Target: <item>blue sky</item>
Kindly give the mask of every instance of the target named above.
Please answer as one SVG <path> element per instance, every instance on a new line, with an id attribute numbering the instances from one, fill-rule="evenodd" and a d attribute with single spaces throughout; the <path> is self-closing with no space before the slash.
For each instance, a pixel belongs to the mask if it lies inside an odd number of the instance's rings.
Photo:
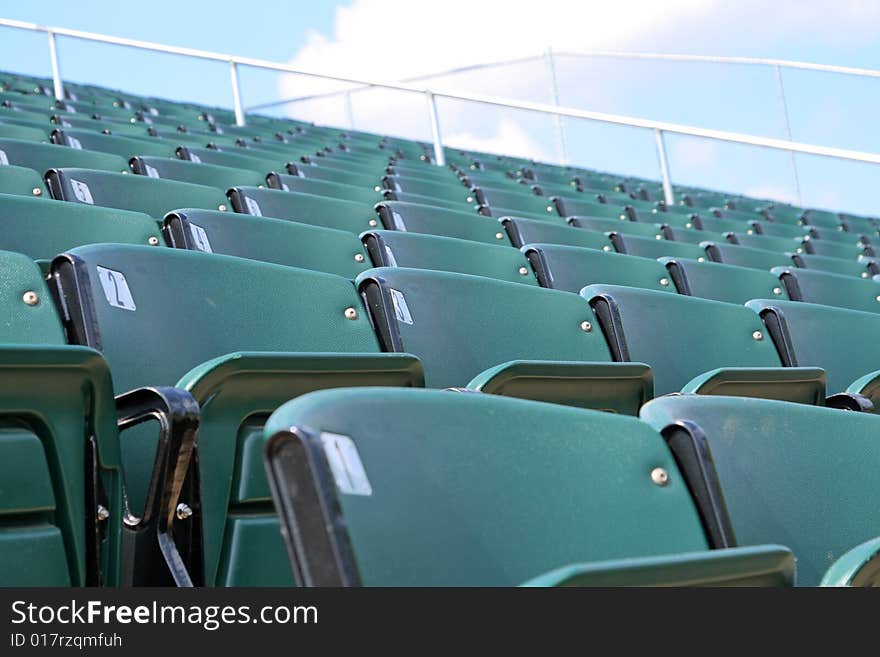
<path id="1" fill-rule="evenodd" d="M 545 0 L 541 3 L 492 0 L 475 1 L 369 0 L 282 2 L 271 7 L 221 0 L 201 4 L 158 0 L 132 10 L 118 1 L 47 1 L 3 7 L 5 17 L 293 63 L 303 68 L 391 80 L 472 63 L 540 53 L 550 44 L 558 51 L 598 49 L 776 57 L 866 67 L 880 67 L 880 3 L 863 0 L 741 0 L 736 3 L 713 0 L 620 0 L 613 2 Z M 752 67 L 584 59 L 558 56 L 556 60 L 563 105 L 777 137 L 784 136 L 772 70 Z M 62 72 L 66 78 L 144 93 L 230 106 L 229 70 L 222 65 L 61 39 Z M 874 113 L 880 99 L 880 80 L 788 70 L 783 74 L 795 140 L 880 153 L 880 133 L 874 129 Z M 790 200 L 793 194 L 788 154 L 681 137 L 667 138 L 674 181 Z M 548 118 L 443 100 L 439 103 L 444 137 L 453 144 L 557 158 L 553 123 Z M 565 129 L 571 162 L 605 170 L 655 177 L 659 176 L 651 133 L 567 119 Z M 797 160 L 805 204 L 880 215 L 880 201 L 874 199 L 878 167 L 798 155 Z M 352 95 L 356 128 L 429 139 L 424 100 L 396 93 L 369 92 Z M 430 83 L 438 87 L 549 102 L 549 81 L 543 61 L 440 78 Z M 241 75 L 247 105 L 333 88 L 300 77 L 246 70 Z M 2 68 L 46 76 L 49 70 L 44 36 L 1 29 Z M 347 118 L 339 98 L 290 105 L 282 112 L 325 123 L 345 125 Z"/>

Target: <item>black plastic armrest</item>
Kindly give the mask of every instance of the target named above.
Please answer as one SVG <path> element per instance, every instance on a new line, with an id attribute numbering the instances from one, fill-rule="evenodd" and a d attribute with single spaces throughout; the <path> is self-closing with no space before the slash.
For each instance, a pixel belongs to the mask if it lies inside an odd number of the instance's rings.
<path id="1" fill-rule="evenodd" d="M 189 392 L 175 387 L 144 387 L 116 396 L 117 423 L 120 433 L 149 420 L 157 421 L 160 428 L 155 460 L 143 511 L 139 517 L 132 513 L 124 490 L 124 503 L 121 578 L 121 586 L 133 586 L 152 581 L 171 581 L 178 586 L 193 586 L 193 554 L 198 553 L 189 546 L 180 550 L 174 536 L 174 521 L 178 514 L 178 505 L 185 482 L 196 486 L 195 472 L 191 472 L 192 456 L 199 420 L 199 405 Z M 190 528 L 197 526 L 198 519 L 188 507 L 184 516 Z M 197 537 L 200 532 L 191 530 L 186 532 L 188 538 Z"/>

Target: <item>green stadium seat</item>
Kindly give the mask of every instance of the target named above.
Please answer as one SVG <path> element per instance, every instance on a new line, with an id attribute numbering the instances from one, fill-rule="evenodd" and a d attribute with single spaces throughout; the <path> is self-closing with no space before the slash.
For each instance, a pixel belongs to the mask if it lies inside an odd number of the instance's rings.
<path id="1" fill-rule="evenodd" d="M 238 213 L 271 217 L 353 232 L 357 234 L 378 224 L 371 204 L 354 202 L 309 194 L 254 187 L 236 187 L 228 190 L 227 195 L 234 211 Z"/>
<path id="2" fill-rule="evenodd" d="M 880 370 L 876 365 L 880 357 L 876 337 L 880 322 L 879 314 L 796 301 L 782 301 L 759 299 L 748 302 L 747 306 L 760 315 L 784 365 L 795 366 L 821 367 L 827 371 L 827 387 L 832 394 L 853 393 L 867 397 L 875 405 L 880 404 Z M 842 397 L 839 402 L 847 405 L 854 402 Z"/>
<path id="3" fill-rule="evenodd" d="M 880 273 L 880 265 L 874 259 L 859 255 L 856 259 L 846 259 L 808 254 L 799 254 L 791 259 L 797 267 L 812 269 L 856 277 L 867 278 Z"/>
<path id="4" fill-rule="evenodd" d="M 880 418 L 868 414 L 764 400 L 723 397 L 680 396 L 653 400 L 642 409 L 641 418 L 663 433 L 676 458 L 683 475 L 693 487 L 724 492 L 702 497 L 711 512 L 727 519 L 739 545 L 755 545 L 783 541 L 796 555 L 799 585 L 815 586 L 839 556 L 863 542 L 876 537 L 879 481 L 874 455 L 880 457 L 877 435 L 880 430 Z"/>
<path id="5" fill-rule="evenodd" d="M 221 189 L 170 180 L 158 179 L 145 176 L 119 174 L 87 169 L 68 168 L 64 169 L 52 169 L 45 174 L 47 183 L 53 199 L 135 211 L 150 215 L 160 221 L 168 211 L 183 207 L 201 207 L 207 209 L 226 209 L 226 200 Z"/>
<path id="6" fill-rule="evenodd" d="M 655 394 L 660 395 L 678 391 L 771 398 L 820 404 L 825 396 L 824 373 L 816 368 L 804 368 L 796 372 L 786 371 L 772 341 L 765 338 L 763 324 L 743 306 L 687 296 L 613 285 L 590 285 L 579 293 L 589 302 L 609 343 L 614 360 L 618 362 L 640 361 L 650 365 L 654 373 Z"/>
<path id="7" fill-rule="evenodd" d="M 695 260 L 664 257 L 660 258 L 679 293 L 692 296 L 735 304 L 743 304 L 749 300 L 757 298 L 774 298 L 787 299 L 786 289 L 774 275 L 767 271 L 707 261 L 699 262 Z"/>
<path id="8" fill-rule="evenodd" d="M 520 191 L 515 188 L 511 191 L 504 189 L 484 187 L 475 187 L 472 191 L 476 197 L 475 204 L 495 209 L 503 207 L 527 213 L 541 215 L 554 212 L 550 198 L 530 193 L 526 190 Z M 466 204 L 467 190 L 462 195 L 462 203 Z"/>
<path id="9" fill-rule="evenodd" d="M 804 242 L 805 249 L 807 253 L 829 257 L 833 257 L 847 259 L 854 259 L 861 255 L 874 256 L 875 252 L 871 245 L 861 240 L 854 240 L 848 244 L 831 240 L 813 239 L 808 236 Z"/>
<path id="10" fill-rule="evenodd" d="M 0 139 L 0 162 L 32 169 L 43 175 L 46 171 L 52 168 L 85 168 L 117 172 L 128 171 L 126 160 L 118 156 L 100 152 L 75 149 L 53 144 L 46 144 L 10 139 Z"/>
<path id="11" fill-rule="evenodd" d="M 450 173 L 447 179 L 439 180 L 422 178 L 411 176 L 387 175 L 382 178 L 382 187 L 392 191 L 425 196 L 455 199 L 461 199 L 470 204 L 476 203 L 476 195 L 472 192 Z"/>
<path id="12" fill-rule="evenodd" d="M 285 158 L 276 156 L 268 156 L 257 154 L 245 149 L 229 150 L 222 150 L 185 146 L 181 146 L 176 149 L 176 154 L 179 159 L 202 163 L 255 171 L 269 171 L 281 168 L 285 165 Z"/>
<path id="13" fill-rule="evenodd" d="M 8 124 L 0 118 L 0 138 L 7 139 L 11 139 L 24 140 L 36 142 L 47 142 L 51 126 L 47 124 L 44 129 L 20 125 Z"/>
<path id="14" fill-rule="evenodd" d="M 303 164 L 299 163 L 288 163 L 286 169 L 288 174 L 317 180 L 325 180 L 379 191 L 381 186 L 382 173 L 372 173 L 355 169 L 344 169 Z"/>
<path id="15" fill-rule="evenodd" d="M 619 233 L 612 233 L 611 240 L 617 252 L 642 257 L 655 259 L 662 256 L 688 258 L 702 261 L 706 259 L 706 253 L 701 245 L 665 240 L 661 240 Z"/>
<path id="16" fill-rule="evenodd" d="M 207 164 L 203 164 L 171 158 L 144 156 L 132 157 L 128 163 L 133 173 L 154 178 L 168 179 L 177 181 L 226 189 L 238 185 L 257 186 L 266 184 L 265 175 L 257 171 Z"/>
<path id="17" fill-rule="evenodd" d="M 163 231 L 167 243 L 173 247 L 234 256 L 339 275 L 351 279 L 370 267 L 364 248 L 356 236 L 349 232 L 290 221 L 198 209 L 179 209 L 166 214 L 163 224 Z"/>
<path id="18" fill-rule="evenodd" d="M 265 427 L 266 467 L 289 543 L 292 568 L 304 586 L 509 586 L 526 583 L 559 586 L 561 577 L 549 574 L 569 564 L 588 562 L 616 584 L 654 584 L 662 564 L 667 585 L 681 585 L 713 582 L 792 585 L 794 565 L 790 552 L 779 547 L 710 550 L 719 538 L 704 527 L 684 481 L 661 436 L 635 419 L 491 395 L 474 395 L 425 390 L 364 389 L 324 391 L 299 398 L 276 410 Z M 394 413 L 375 413 L 377 405 L 392 405 Z M 412 426 L 420 426 L 419 440 L 413 440 Z"/>
<path id="19" fill-rule="evenodd" d="M 387 230 L 397 230 L 463 239 L 499 245 L 510 245 L 507 234 L 501 224 L 492 218 L 430 206 L 392 201 L 385 201 L 375 205 L 375 210 L 378 215 L 378 220 L 373 219 Z"/>
<path id="20" fill-rule="evenodd" d="M 579 216 L 568 217 L 567 221 L 570 226 L 583 228 L 604 233 L 615 232 L 654 239 L 667 239 L 670 234 L 670 230 L 658 224 L 637 222 L 626 219 L 622 220 L 607 219 Z"/>
<path id="21" fill-rule="evenodd" d="M 150 155 L 164 157 L 174 157 L 177 144 L 173 142 L 167 142 L 154 138 L 137 138 L 113 135 L 106 135 L 91 130 L 61 129 L 52 130 L 52 143 L 77 149 L 83 149 L 107 153 L 121 156 L 127 160 L 135 155 Z"/>
<path id="22" fill-rule="evenodd" d="M 611 363 L 611 355 L 589 306 L 575 294 L 456 273 L 402 268 L 374 268 L 356 279 L 385 352 L 412 352 L 424 363 L 427 386 L 436 388 L 463 387 L 494 393 L 632 414 L 651 396 L 650 371 L 641 363 L 620 369 Z"/>
<path id="23" fill-rule="evenodd" d="M 608 251 L 614 251 L 609 236 L 597 231 L 577 229 L 563 224 L 542 220 L 526 219 L 515 217 L 504 217 L 500 220 L 513 246 L 519 247 L 533 243 L 542 243 L 557 244 Z"/>
<path id="24" fill-rule="evenodd" d="M 777 266 L 784 266 L 792 264 L 792 255 L 726 243 L 716 242 L 710 242 L 705 245 L 705 251 L 710 261 L 755 269 L 769 270 Z"/>
<path id="25" fill-rule="evenodd" d="M 541 285 L 545 287 L 577 293 L 586 286 L 597 283 L 629 286 L 659 291 L 676 292 L 668 273 L 657 260 L 587 248 L 541 243 L 524 245 L 521 249 L 530 262 Z"/>
<path id="26" fill-rule="evenodd" d="M 454 272 L 488 277 L 515 283 L 523 283 L 537 286 L 538 283 L 526 257 L 516 249 L 462 239 L 422 234 L 412 232 L 379 230 L 364 232 L 361 237 L 375 267 L 397 267 L 427 269 Z"/>
<path id="27" fill-rule="evenodd" d="M 578 216 L 632 221 L 636 220 L 635 213 L 632 209 L 624 206 L 585 201 L 580 201 L 565 197 L 551 197 L 555 213 L 563 217 Z"/>
<path id="28" fill-rule="evenodd" d="M 269 188 L 327 197 L 355 202 L 371 206 L 383 200 L 383 194 L 374 189 L 316 179 L 311 179 L 272 172 L 266 178 Z"/>
<path id="29" fill-rule="evenodd" d="M 880 286 L 875 280 L 866 280 L 854 277 L 815 270 L 790 267 L 778 267 L 771 270 L 783 284 L 792 300 L 839 307 L 869 312 L 880 312 Z M 766 298 L 765 294 L 759 298 Z"/>
<path id="30" fill-rule="evenodd" d="M 44 183 L 40 174 L 32 169 L 24 167 L 8 165 L 0 165 L 0 193 L 5 194 L 11 194 L 23 196 L 30 196 L 43 197 L 48 196 Z"/>
<path id="31" fill-rule="evenodd" d="M 801 240 L 789 238 L 769 236 L 760 234 L 728 233 L 726 236 L 728 242 L 751 248 L 760 249 L 782 253 L 794 253 L 799 254 L 808 253 L 807 249 Z M 718 241 L 711 238 L 707 238 L 707 241 Z M 857 254 L 853 252 L 852 256 L 853 260 Z"/>
<path id="32" fill-rule="evenodd" d="M 310 390 L 341 385 L 421 385 L 419 362 L 406 354 L 382 354 L 352 282 L 333 275 L 226 256 L 186 250 L 117 245 L 92 245 L 71 250 L 53 260 L 51 275 L 58 297 L 71 313 L 64 326 L 71 341 L 99 349 L 110 364 L 115 388 L 123 390 L 143 385 L 174 385 L 190 392 L 202 408 L 197 453 L 199 491 L 198 508 L 192 519 L 201 523 L 204 570 L 195 576 L 204 585 L 282 585 L 292 582 L 262 471 L 252 451 L 264 417 L 283 402 Z M 122 442 L 122 460 L 133 497 L 143 490 L 149 473 L 139 470 L 153 448 L 147 440 Z M 185 330 L 168 332 L 185 317 Z"/>

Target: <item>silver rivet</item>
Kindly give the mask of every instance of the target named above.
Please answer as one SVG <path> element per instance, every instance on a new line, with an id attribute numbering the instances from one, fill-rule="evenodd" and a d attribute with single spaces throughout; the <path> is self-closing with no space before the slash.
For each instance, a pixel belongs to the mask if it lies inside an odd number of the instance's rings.
<path id="1" fill-rule="evenodd" d="M 376 220 L 372 219 L 368 221 L 368 223 L 370 227 L 375 227 L 378 225 Z"/>
<path id="2" fill-rule="evenodd" d="M 691 223 L 687 223 L 686 222 L 685 227 L 689 229 L 692 228 L 692 224 Z"/>
<path id="3" fill-rule="evenodd" d="M 803 250 L 801 247 L 797 247 L 799 248 L 796 248 L 796 253 L 800 254 L 801 252 L 802 254 Z"/>
<path id="4" fill-rule="evenodd" d="M 842 225 L 837 227 L 837 231 L 843 231 L 844 229 Z"/>
<path id="5" fill-rule="evenodd" d="M 703 263 L 701 262 L 705 262 L 705 258 L 701 256 L 697 258 L 697 261 Z"/>
<path id="6" fill-rule="evenodd" d="M 32 189 L 32 194 L 35 196 L 40 196 L 42 195 L 42 191 L 40 188 L 36 187 Z"/>
<path id="7" fill-rule="evenodd" d="M 553 206 L 547 206 L 546 208 L 547 212 L 553 212 L 554 210 Z"/>
<path id="8" fill-rule="evenodd" d="M 528 269 L 525 267 L 520 267 L 518 271 L 519 271 L 519 274 L 524 276 L 528 274 Z"/>
<path id="9" fill-rule="evenodd" d="M 359 253 L 354 255 L 354 260 L 359 263 L 364 262 L 365 259 L 363 255 Z"/>
<path id="10" fill-rule="evenodd" d="M 757 341 L 759 341 L 763 340 L 763 335 L 761 331 L 755 330 L 752 334 L 753 339 Z"/>
<path id="11" fill-rule="evenodd" d="M 466 199 L 466 202 L 469 203 L 473 203 L 474 200 L 472 196 L 468 196 Z"/>
<path id="12" fill-rule="evenodd" d="M 866 272 L 862 272 L 861 275 L 862 278 L 868 278 L 868 273 Z"/>
<path id="13" fill-rule="evenodd" d="M 96 509 L 96 518 L 99 522 L 106 521 L 110 516 L 110 512 L 106 507 L 102 505 L 98 505 Z"/>
<path id="14" fill-rule="evenodd" d="M 668 472 L 663 468 L 659 467 L 655 467 L 651 472 L 651 479 L 653 483 L 659 486 L 665 486 L 668 484 L 669 478 Z"/>
<path id="15" fill-rule="evenodd" d="M 227 210 L 227 206 L 225 204 L 221 204 L 218 206 L 218 210 L 221 211 L 225 211 Z"/>
<path id="16" fill-rule="evenodd" d="M 377 185 L 377 186 L 374 187 L 374 191 L 378 192 L 381 191 L 381 187 Z"/>
<path id="17" fill-rule="evenodd" d="M 782 291 L 780 287 L 774 287 L 772 291 L 774 295 L 781 295 L 782 293 Z"/>
<path id="18" fill-rule="evenodd" d="M 158 238 L 154 236 L 150 236 L 148 239 L 148 244 L 151 245 L 155 246 L 159 244 L 159 240 Z"/>
<path id="19" fill-rule="evenodd" d="M 581 322 L 581 326 L 580 324 L 581 329 L 585 332 L 591 332 L 592 330 L 592 324 L 588 321 L 584 320 L 586 321 Z"/>
<path id="20" fill-rule="evenodd" d="M 660 234 L 656 234 L 655 237 L 656 240 L 662 240 L 663 238 L 664 237 Z"/>
<path id="21" fill-rule="evenodd" d="M 627 219 L 626 215 L 622 214 L 620 215 L 619 216 L 619 220 L 624 221 Z"/>
<path id="22" fill-rule="evenodd" d="M 746 232 L 747 235 L 752 235 L 753 233 L 753 229 L 748 229 Z"/>
<path id="23" fill-rule="evenodd" d="M 345 318 L 349 320 L 353 320 L 357 319 L 358 315 L 357 310 L 352 307 L 347 307 L 344 311 Z"/>
<path id="24" fill-rule="evenodd" d="M 495 238 L 499 240 L 503 239 L 504 235 L 502 234 L 504 233 L 498 232 L 495 234 Z"/>
<path id="25" fill-rule="evenodd" d="M 659 282 L 661 286 L 668 286 L 669 284 L 669 279 L 665 277 L 659 278 Z"/>
<path id="26" fill-rule="evenodd" d="M 176 515 L 178 519 L 183 520 L 187 519 L 193 515 L 193 511 L 190 506 L 185 503 L 179 503 L 176 508 Z"/>
<path id="27" fill-rule="evenodd" d="M 32 291 L 28 291 L 23 294 L 22 299 L 25 304 L 31 306 L 36 306 L 39 302 L 39 298 L 36 292 Z"/>
<path id="28" fill-rule="evenodd" d="M 602 247 L 602 249 L 603 251 L 608 252 L 612 251 L 612 247 L 608 245 L 606 245 Z"/>

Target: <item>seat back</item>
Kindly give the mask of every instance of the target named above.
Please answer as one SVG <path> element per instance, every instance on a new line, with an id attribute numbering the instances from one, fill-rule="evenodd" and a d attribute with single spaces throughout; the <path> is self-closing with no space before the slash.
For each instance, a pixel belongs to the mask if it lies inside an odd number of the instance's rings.
<path id="1" fill-rule="evenodd" d="M 751 299 L 757 298 L 774 297 L 784 299 L 788 298 L 785 289 L 774 275 L 767 271 L 713 262 L 700 262 L 695 260 L 680 258 L 660 258 L 680 293 L 692 296 L 737 304 L 742 304 Z"/>
<path id="2" fill-rule="evenodd" d="M 0 139 L 0 161 L 13 165 L 32 169 L 42 175 L 51 168 L 85 168 L 116 172 L 128 171 L 125 158 L 119 156 L 96 151 L 82 150 L 59 145 L 38 143 L 22 140 Z"/>
<path id="3" fill-rule="evenodd" d="M 650 290 L 608 285 L 592 285 L 581 290 L 581 295 L 589 301 L 600 322 L 616 361 L 634 361 L 646 363 L 653 368 L 655 392 L 657 396 L 681 390 L 690 381 L 701 374 L 719 368 L 742 367 L 780 367 L 781 363 L 771 340 L 764 338 L 762 325 L 752 313 L 742 306 L 680 295 L 671 295 Z"/>
<path id="4" fill-rule="evenodd" d="M 880 471 L 875 467 L 880 454 L 880 418 L 872 415 L 806 405 L 764 400 L 691 395 L 656 399 L 643 407 L 641 417 L 665 435 L 683 472 L 700 473 L 691 485 L 704 486 L 706 481 L 716 481 L 723 493 L 718 505 L 724 504 L 739 546 L 784 542 L 798 558 L 798 584 L 816 586 L 827 568 L 847 550 L 877 535 L 880 482 Z"/>
<path id="5" fill-rule="evenodd" d="M 376 212 L 383 227 L 387 230 L 397 230 L 463 239 L 499 245 L 508 245 L 509 241 L 501 225 L 494 219 L 473 214 L 424 205 L 407 203 L 396 201 L 386 201 L 376 205 Z"/>
<path id="6" fill-rule="evenodd" d="M 816 270 L 790 267 L 773 268 L 772 273 L 778 277 L 788 292 L 789 297 L 794 300 L 839 307 L 868 312 L 880 312 L 880 285 L 877 281 Z"/>
<path id="7" fill-rule="evenodd" d="M 610 362 L 610 354 L 601 334 L 591 329 L 596 320 L 589 307 L 575 294 L 500 281 L 482 277 L 446 272 L 399 268 L 378 268 L 367 271 L 357 278 L 359 290 L 363 294 L 385 351 L 406 352 L 418 356 L 425 366 L 426 385 L 439 388 L 464 386 L 481 371 L 496 365 L 517 359 Z"/>
<path id="8" fill-rule="evenodd" d="M 209 186 L 225 189 L 238 185 L 252 185 L 257 186 L 265 184 L 265 174 L 258 171 L 209 164 L 199 163 L 167 157 L 143 156 L 132 157 L 128 164 L 134 173 L 151 177 L 175 180 L 182 182 Z"/>
<path id="9" fill-rule="evenodd" d="M 551 244 L 556 244 L 609 251 L 613 250 L 610 238 L 602 232 L 591 230 L 583 230 L 552 221 L 518 218 L 520 217 L 504 217 L 500 219 L 512 244 L 518 248 L 528 244 L 542 243 Z"/>
<path id="10" fill-rule="evenodd" d="M 273 172 L 266 177 L 269 187 L 284 191 L 290 191 L 350 201 L 371 206 L 383 200 L 382 193 L 374 188 L 356 186 L 317 179 L 306 178 L 288 174 L 281 174 Z"/>
<path id="11" fill-rule="evenodd" d="M 632 418 L 489 395 L 373 388 L 316 392 L 288 403 L 274 413 L 266 427 L 268 464 L 288 530 L 296 534 L 295 570 L 301 585 L 514 585 L 570 562 L 704 550 L 709 546 L 686 488 L 659 434 Z M 651 469 L 661 468 L 669 475 L 662 487 L 651 482 Z M 395 408 L 393 413 L 375 413 L 377 406 Z"/>
<path id="12" fill-rule="evenodd" d="M 9 165 L 0 166 L 0 193 L 5 194 L 12 194 L 22 196 L 47 197 L 45 185 L 40 174 L 31 168 Z"/>

